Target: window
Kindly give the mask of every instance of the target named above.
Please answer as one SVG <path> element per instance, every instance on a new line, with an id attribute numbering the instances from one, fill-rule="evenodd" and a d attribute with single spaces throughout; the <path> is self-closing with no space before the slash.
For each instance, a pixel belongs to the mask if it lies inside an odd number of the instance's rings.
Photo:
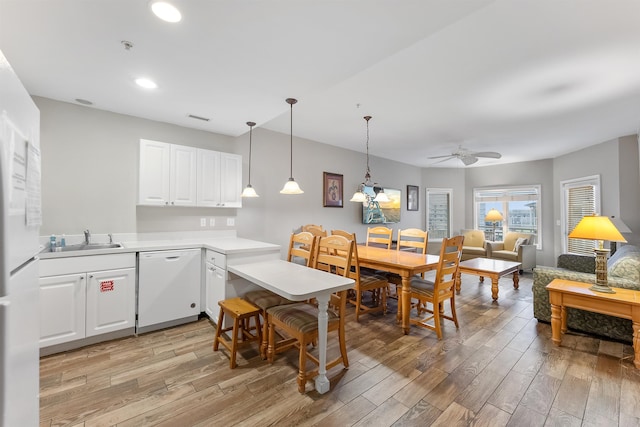
<path id="1" fill-rule="evenodd" d="M 429 238 L 446 238 L 451 237 L 451 209 L 452 189 L 438 188 L 426 188 L 426 220 L 428 235 Z"/>
<path id="2" fill-rule="evenodd" d="M 493 234 L 494 223 L 485 221 L 485 216 L 490 209 L 495 208 L 501 213 L 504 219 L 495 225 L 495 241 L 502 241 L 505 233 L 510 231 L 524 233 L 533 234 L 535 243 L 538 250 L 542 248 L 540 215 L 541 211 L 541 186 L 536 185 L 501 188 L 482 188 L 474 189 L 474 228 L 485 231 L 488 237 Z"/>
<path id="3" fill-rule="evenodd" d="M 599 176 L 591 176 L 573 180 L 561 181 L 563 199 L 562 224 L 563 246 L 563 252 L 593 256 L 593 250 L 595 246 L 595 241 L 582 239 L 569 239 L 568 235 L 575 227 L 585 215 L 590 215 L 599 212 L 600 206 L 600 181 Z"/>

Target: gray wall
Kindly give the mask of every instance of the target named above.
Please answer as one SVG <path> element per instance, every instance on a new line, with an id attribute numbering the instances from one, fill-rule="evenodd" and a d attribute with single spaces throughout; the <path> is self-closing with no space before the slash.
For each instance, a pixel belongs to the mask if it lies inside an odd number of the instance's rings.
<path id="1" fill-rule="evenodd" d="M 326 229 L 340 228 L 357 232 L 360 241 L 365 237 L 367 227 L 361 223 L 361 205 L 348 201 L 358 185 L 364 178 L 366 159 L 364 154 L 299 138 L 293 140 L 294 176 L 306 193 L 295 196 L 280 195 L 279 191 L 289 176 L 289 136 L 258 128 L 253 133 L 252 183 L 260 196 L 256 199 L 244 199 L 242 209 L 158 207 L 136 207 L 139 138 L 143 138 L 239 154 L 243 155 L 243 186 L 248 180 L 248 134 L 237 138 L 119 114 L 38 97 L 33 97 L 41 113 L 43 220 L 41 234 L 79 234 L 87 227 L 94 233 L 120 233 L 206 230 L 236 228 L 239 236 L 270 242 L 286 246 L 290 232 L 307 223 L 322 224 Z M 561 247 L 557 222 L 560 218 L 560 180 L 601 174 L 603 214 L 616 215 L 636 233 L 624 236 L 632 243 L 640 230 L 640 177 L 637 135 L 605 142 L 555 159 L 473 168 L 420 168 L 371 156 L 370 167 L 374 181 L 402 191 L 401 223 L 391 225 L 394 229 L 425 226 L 425 191 L 427 187 L 453 189 L 453 230 L 472 227 L 473 221 L 472 196 L 475 187 L 538 184 L 542 186 L 542 250 L 538 252 L 538 264 L 553 265 Z M 323 171 L 344 174 L 344 208 L 326 208 L 322 206 Z M 420 185 L 419 211 L 406 211 L 406 185 Z M 203 218 L 215 218 L 215 227 L 199 227 Z M 228 217 L 236 219 L 235 227 L 225 226 Z"/>
<path id="2" fill-rule="evenodd" d="M 294 161 L 293 175 L 306 193 L 296 196 L 281 195 L 279 191 L 289 176 L 289 136 L 261 129 L 253 129 L 252 183 L 261 197 L 257 199 L 244 199 L 242 209 L 159 207 L 136 207 L 139 138 L 143 138 L 234 153 L 243 154 L 243 186 L 248 180 L 248 134 L 235 138 L 37 97 L 33 97 L 41 113 L 43 168 L 43 206 L 44 218 L 41 234 L 79 234 L 87 227 L 94 233 L 120 233 L 227 229 L 226 218 L 235 217 L 238 236 L 285 245 L 292 230 L 306 223 L 318 223 L 328 229 L 339 228 L 355 231 L 361 239 L 366 235 L 366 227 L 361 220 L 361 205 L 348 201 L 359 184 L 364 178 L 366 159 L 364 154 L 294 137 L 293 151 Z M 403 195 L 401 223 L 393 224 L 392 228 L 424 227 L 423 200 L 419 211 L 406 212 L 406 184 L 421 185 L 421 168 L 373 157 L 369 160 L 373 179 L 386 187 L 400 189 Z M 322 202 L 323 171 L 344 174 L 344 208 L 324 208 Z M 200 227 L 201 217 L 217 219 L 214 227 Z"/>
<path id="3" fill-rule="evenodd" d="M 465 223 L 469 227 L 473 227 L 473 189 L 482 187 L 533 185 L 540 185 L 542 194 L 541 206 L 542 210 L 540 219 L 541 229 L 541 250 L 537 250 L 537 264 L 544 265 L 555 265 L 554 239 L 552 222 L 555 200 L 553 192 L 553 159 L 535 161 L 466 169 L 465 196 L 467 203 L 468 209 L 465 209 Z"/>

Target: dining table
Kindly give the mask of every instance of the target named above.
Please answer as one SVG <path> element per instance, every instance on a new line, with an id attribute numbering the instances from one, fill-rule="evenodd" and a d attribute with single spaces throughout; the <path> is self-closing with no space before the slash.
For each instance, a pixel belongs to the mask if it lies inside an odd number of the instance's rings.
<path id="1" fill-rule="evenodd" d="M 410 330 L 411 288 L 411 278 L 417 274 L 421 274 L 430 270 L 436 269 L 439 261 L 439 255 L 423 254 L 394 249 L 389 249 L 378 247 L 359 244 L 357 247 L 359 264 L 362 267 L 398 274 L 402 280 L 402 286 L 401 295 L 398 301 L 398 311 L 397 315 L 398 319 L 401 323 L 404 334 L 409 334 Z"/>
<path id="2" fill-rule="evenodd" d="M 294 301 L 303 301 L 315 298 L 318 304 L 318 348 L 319 358 L 318 375 L 315 379 L 315 389 L 322 394 L 328 392 L 330 388 L 330 383 L 326 373 L 326 359 L 328 324 L 328 304 L 332 293 L 353 288 L 355 281 L 350 278 L 278 259 L 267 260 L 227 266 L 228 272 L 236 275 L 265 289 L 269 290 L 287 299 Z"/>

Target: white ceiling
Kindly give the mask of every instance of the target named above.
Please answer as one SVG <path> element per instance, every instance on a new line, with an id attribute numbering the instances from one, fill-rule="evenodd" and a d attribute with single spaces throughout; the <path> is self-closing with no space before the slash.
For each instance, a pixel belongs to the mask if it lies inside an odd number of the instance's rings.
<path id="1" fill-rule="evenodd" d="M 300 100 L 294 107 L 293 133 L 297 136 L 358 151 L 365 151 L 365 115 L 370 115 L 370 154 L 419 166 L 459 167 L 459 159 L 437 163 L 426 158 L 456 151 L 458 145 L 474 151 L 499 151 L 503 159 L 481 159 L 476 166 L 549 158 L 621 136 L 637 133 L 640 126 L 640 0 L 412 0 L 174 0 L 184 19 L 175 25 L 159 20 L 150 11 L 148 0 L 0 0 L 0 47 L 31 94 L 68 102 L 80 98 L 92 101 L 95 108 L 236 136 L 248 131 L 245 121 L 255 121 L 260 127 L 288 134 L 290 130 L 288 96 Z M 138 88 L 133 81 L 142 75 L 154 79 L 160 86 L 154 91 Z M 209 123 L 188 118 L 189 114 L 211 118 Z M 135 46 L 127 51 L 120 41 L 128 40 Z"/>

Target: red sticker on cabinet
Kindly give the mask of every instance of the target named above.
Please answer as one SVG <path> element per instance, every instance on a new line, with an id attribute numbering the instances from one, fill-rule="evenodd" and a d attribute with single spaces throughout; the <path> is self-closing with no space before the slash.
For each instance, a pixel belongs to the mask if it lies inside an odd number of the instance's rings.
<path id="1" fill-rule="evenodd" d="M 112 280 L 107 280 L 109 281 L 104 281 L 100 282 L 100 292 L 106 292 L 113 291 L 114 289 L 114 281 Z"/>

